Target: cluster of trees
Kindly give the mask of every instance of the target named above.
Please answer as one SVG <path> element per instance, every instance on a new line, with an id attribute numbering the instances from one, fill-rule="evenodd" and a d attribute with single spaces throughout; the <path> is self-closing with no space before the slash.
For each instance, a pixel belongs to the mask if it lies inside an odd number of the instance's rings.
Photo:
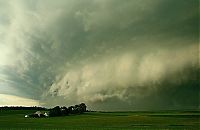
<path id="1" fill-rule="evenodd" d="M 64 106 L 63 107 L 57 106 L 53 108 L 49 109 L 48 109 L 44 107 L 40 107 L 34 106 L 30 107 L 18 106 L 6 106 L 0 107 L 0 111 L 3 110 L 36 110 L 37 112 L 33 114 L 27 115 L 24 116 L 27 117 L 44 117 L 48 116 L 52 117 L 57 116 L 66 116 L 70 114 L 81 114 L 87 111 L 86 108 L 88 107 L 83 103 L 73 106 L 68 107 L 68 108 Z M 39 111 L 48 111 L 50 112 L 45 112 L 45 114 Z"/>
<path id="2" fill-rule="evenodd" d="M 50 117 L 59 116 L 65 116 L 71 114 L 80 114 L 86 112 L 86 108 L 87 106 L 83 103 L 81 103 L 81 104 L 73 106 L 68 107 L 68 108 L 64 106 L 62 107 L 57 106 L 49 110 L 49 115 Z"/>
<path id="3" fill-rule="evenodd" d="M 18 106 L 2 106 L 4 107 L 0 107 L 0 110 L 38 110 L 36 111 L 41 110 L 47 110 L 47 108 L 34 106 L 30 107 Z"/>

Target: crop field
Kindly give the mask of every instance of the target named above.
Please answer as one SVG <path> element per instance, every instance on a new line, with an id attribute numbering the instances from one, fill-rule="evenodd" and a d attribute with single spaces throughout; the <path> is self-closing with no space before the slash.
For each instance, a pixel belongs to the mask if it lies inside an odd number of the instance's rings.
<path id="1" fill-rule="evenodd" d="M 0 130 L 8 129 L 9 130 L 31 130 L 37 129 L 42 130 L 46 129 L 55 130 L 63 130 L 61 129 L 74 130 L 149 130 L 147 129 L 156 130 L 196 130 L 200 129 L 200 118 L 199 120 L 200 111 L 175 111 L 139 112 L 87 112 L 83 114 L 79 115 L 72 115 L 60 117 L 36 118 L 25 118 L 24 115 L 33 113 L 36 111 L 26 110 L 5 110 L 0 112 Z"/>

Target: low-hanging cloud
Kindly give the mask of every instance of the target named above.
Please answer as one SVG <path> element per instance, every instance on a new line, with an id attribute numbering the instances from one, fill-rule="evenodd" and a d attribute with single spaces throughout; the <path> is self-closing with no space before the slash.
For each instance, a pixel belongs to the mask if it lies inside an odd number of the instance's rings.
<path id="1" fill-rule="evenodd" d="M 92 63 L 88 62 L 79 66 L 66 71 L 66 72 L 62 77 L 57 79 L 51 86 L 47 94 L 54 97 L 58 96 L 62 96 L 67 99 L 71 100 L 73 102 L 79 102 L 84 101 L 89 103 L 98 102 L 102 102 L 109 98 L 113 98 L 114 97 L 126 102 L 126 101 L 130 102 L 128 97 L 135 96 L 138 98 L 146 96 L 155 92 L 160 86 L 156 86 L 157 82 L 159 84 L 162 79 L 168 75 L 175 74 L 180 71 L 191 65 L 193 66 L 197 66 L 196 53 L 194 51 L 197 46 L 192 44 L 190 47 L 173 50 L 166 50 L 160 49 L 155 53 L 148 53 L 142 56 L 138 56 L 139 54 L 132 52 L 125 52 L 117 55 L 113 55 L 109 57 L 104 57 L 101 59 L 98 58 L 98 61 L 94 60 Z M 176 81 L 181 77 L 177 77 L 177 78 L 169 80 Z M 131 92 L 128 91 L 131 89 L 135 90 Z"/>
<path id="2" fill-rule="evenodd" d="M 186 103 L 184 96 L 189 96 L 188 99 L 192 100 L 198 97 L 197 84 L 198 78 L 197 74 L 199 70 L 198 59 L 199 52 L 198 47 L 198 7 L 195 0 L 189 2 L 185 0 L 171 1 L 163 1 L 157 0 L 151 1 L 141 0 L 124 2 L 120 0 L 88 0 L 82 1 L 62 0 L 56 1 L 50 0 L 22 0 L 14 1 L 9 0 L 7 1 L 0 1 L 0 47 L 1 54 L 0 69 L 0 85 L 2 94 L 9 94 L 39 100 L 41 104 L 46 106 L 59 105 L 68 105 L 86 101 L 90 108 L 107 110 L 112 109 L 122 109 L 127 109 L 152 108 L 155 104 L 161 108 L 177 108 L 185 107 L 194 108 L 198 106 L 198 98 L 193 102 Z M 179 94 L 172 99 L 165 95 L 164 91 L 170 95 L 179 90 Z M 119 107 L 115 104 L 126 104 Z M 195 74 L 189 75 L 192 71 Z"/>

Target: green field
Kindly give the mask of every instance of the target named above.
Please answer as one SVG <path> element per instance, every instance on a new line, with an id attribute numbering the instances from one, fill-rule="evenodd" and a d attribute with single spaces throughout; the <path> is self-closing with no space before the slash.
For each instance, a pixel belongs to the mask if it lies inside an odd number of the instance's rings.
<path id="1" fill-rule="evenodd" d="M 30 114 L 36 111 L 24 111 L 20 110 L 10 111 L 12 110 L 7 111 L 3 110 L 5 111 L 0 111 L 0 130 L 6 129 L 13 130 L 23 130 L 42 129 L 40 130 L 47 129 L 58 130 L 62 129 L 83 130 L 132 130 L 136 129 L 141 130 L 146 130 L 150 129 L 154 130 L 158 129 L 167 130 L 173 129 L 174 130 L 178 129 L 181 130 L 198 130 L 200 123 L 199 117 L 200 113 L 199 111 L 168 111 L 162 112 L 164 111 L 156 112 L 87 112 L 83 114 L 79 115 L 73 115 L 62 117 L 37 118 L 24 118 L 24 114 Z"/>

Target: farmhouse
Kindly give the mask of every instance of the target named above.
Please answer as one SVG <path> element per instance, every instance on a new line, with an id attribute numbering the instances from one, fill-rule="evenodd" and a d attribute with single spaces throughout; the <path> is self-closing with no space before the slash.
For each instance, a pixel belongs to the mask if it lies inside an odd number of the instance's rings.
<path id="1" fill-rule="evenodd" d="M 45 113 L 42 113 L 41 111 L 37 111 L 34 113 L 29 115 L 25 115 L 25 118 L 31 117 L 35 117 L 33 118 L 38 117 L 48 117 L 48 115 L 45 111 Z"/>
<path id="2" fill-rule="evenodd" d="M 42 113 L 41 111 L 36 111 L 34 114 L 38 115 L 38 117 L 41 117 Z"/>

